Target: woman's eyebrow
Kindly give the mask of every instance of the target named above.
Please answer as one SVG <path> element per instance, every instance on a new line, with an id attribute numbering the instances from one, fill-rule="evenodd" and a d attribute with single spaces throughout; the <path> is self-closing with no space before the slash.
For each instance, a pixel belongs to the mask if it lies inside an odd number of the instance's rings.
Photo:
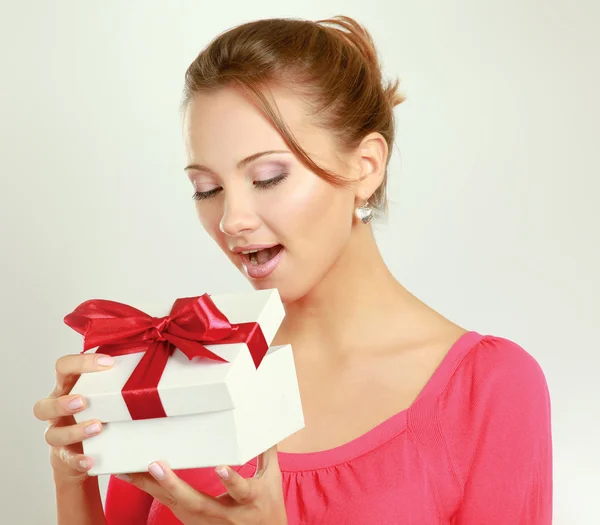
<path id="1" fill-rule="evenodd" d="M 237 167 L 239 169 L 241 169 L 250 163 L 262 157 L 267 155 L 287 153 L 292 153 L 287 150 L 269 150 L 255 153 L 245 158 L 238 162 Z M 215 174 L 215 172 L 207 166 L 199 164 L 192 164 L 185 167 L 184 170 L 193 169 L 206 172 L 211 174 Z"/>

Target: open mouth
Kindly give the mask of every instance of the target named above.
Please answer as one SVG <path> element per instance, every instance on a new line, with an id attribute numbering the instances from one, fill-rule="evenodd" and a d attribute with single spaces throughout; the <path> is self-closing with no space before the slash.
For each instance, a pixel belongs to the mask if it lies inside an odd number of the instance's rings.
<path id="1" fill-rule="evenodd" d="M 265 277 L 271 273 L 277 266 L 281 257 L 283 250 L 283 246 L 279 244 L 268 248 L 254 250 L 250 250 L 240 253 L 245 268 L 249 276 L 253 278 L 260 278 Z"/>
<path id="2" fill-rule="evenodd" d="M 268 262 L 278 255 L 281 250 L 284 248 L 279 244 L 269 248 L 257 250 L 254 250 L 246 252 L 242 252 L 243 258 L 247 260 L 252 266 L 259 266 L 264 264 Z"/>

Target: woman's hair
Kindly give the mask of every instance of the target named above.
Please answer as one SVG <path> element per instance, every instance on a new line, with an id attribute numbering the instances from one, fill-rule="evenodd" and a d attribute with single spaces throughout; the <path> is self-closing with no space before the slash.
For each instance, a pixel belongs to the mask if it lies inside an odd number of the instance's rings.
<path id="1" fill-rule="evenodd" d="M 363 138 L 371 132 L 379 132 L 387 142 L 389 150 L 384 181 L 368 201 L 377 212 L 385 212 L 387 205 L 386 193 L 387 165 L 391 156 L 395 132 L 393 108 L 405 100 L 405 96 L 398 93 L 399 81 L 384 82 L 374 43 L 368 31 L 352 18 L 341 16 L 316 22 L 294 19 L 265 19 L 243 24 L 218 36 L 199 54 L 186 71 L 183 104 L 184 109 L 194 94 L 207 92 L 227 86 L 240 88 L 274 126 L 291 150 L 306 167 L 329 182 L 338 185 L 348 185 L 348 180 L 317 165 L 300 146 L 279 113 L 269 89 L 269 85 L 281 85 L 291 88 L 310 105 L 315 123 L 334 133 L 340 149 L 349 151 L 357 147 Z"/>

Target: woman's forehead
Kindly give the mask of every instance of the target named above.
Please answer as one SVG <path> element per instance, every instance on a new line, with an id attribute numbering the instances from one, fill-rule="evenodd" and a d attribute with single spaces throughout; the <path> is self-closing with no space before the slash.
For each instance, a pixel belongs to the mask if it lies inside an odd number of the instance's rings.
<path id="1" fill-rule="evenodd" d="M 213 92 L 196 94 L 189 102 L 184 117 L 184 131 L 188 160 L 193 163 L 212 164 L 227 162 L 232 163 L 260 151 L 289 149 L 284 139 L 275 127 L 252 102 L 237 90 L 230 88 L 223 88 Z M 327 152 L 333 147 L 333 136 L 310 121 L 308 105 L 290 90 L 278 87 L 271 90 L 273 100 L 280 115 L 286 126 L 303 148 L 312 156 L 326 160 Z"/>

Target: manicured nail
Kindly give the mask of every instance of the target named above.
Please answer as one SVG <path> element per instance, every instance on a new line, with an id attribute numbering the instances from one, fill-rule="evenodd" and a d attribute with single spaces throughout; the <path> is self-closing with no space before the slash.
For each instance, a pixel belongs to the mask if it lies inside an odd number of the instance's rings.
<path id="1" fill-rule="evenodd" d="M 97 362 L 100 366 L 108 367 L 113 365 L 114 363 L 114 358 L 110 356 L 103 356 L 105 355 L 98 357 Z"/>
<path id="2" fill-rule="evenodd" d="M 131 480 L 131 476 L 127 474 L 119 474 L 115 476 L 115 477 L 123 481 L 130 482 Z"/>
<path id="3" fill-rule="evenodd" d="M 165 473 L 162 467 L 157 463 L 151 463 L 149 467 L 149 471 L 152 475 L 154 477 L 159 480 L 161 480 L 165 477 Z"/>
<path id="4" fill-rule="evenodd" d="M 86 470 L 88 470 L 90 467 L 88 460 L 84 459 L 79 462 L 80 467 Z"/>
<path id="5" fill-rule="evenodd" d="M 83 399 L 80 397 L 79 397 L 72 399 L 68 404 L 68 408 L 71 410 L 76 410 L 82 408 L 84 404 L 83 403 Z"/>
<path id="6" fill-rule="evenodd" d="M 96 423 L 91 424 L 86 427 L 85 428 L 85 433 L 89 435 L 96 434 L 100 432 L 101 428 L 100 424 Z"/>
<path id="7" fill-rule="evenodd" d="M 220 467 L 216 469 L 216 472 L 219 477 L 224 480 L 227 480 L 229 477 L 229 473 L 226 467 Z"/>

